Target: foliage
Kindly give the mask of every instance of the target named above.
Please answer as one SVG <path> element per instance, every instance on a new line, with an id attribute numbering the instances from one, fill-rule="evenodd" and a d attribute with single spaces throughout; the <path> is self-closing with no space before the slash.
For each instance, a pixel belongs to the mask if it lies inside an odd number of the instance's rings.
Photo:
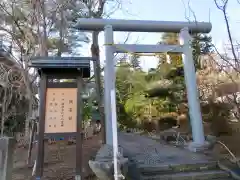
<path id="1" fill-rule="evenodd" d="M 120 115 L 121 113 L 121 120 L 124 125 L 126 120 L 127 121 L 133 121 L 137 119 L 143 110 L 145 105 L 144 103 L 146 99 L 142 93 L 146 83 L 145 78 L 145 73 L 139 69 L 135 70 L 137 69 L 132 68 L 131 64 L 124 62 L 125 63 L 120 63 L 118 67 L 117 66 L 116 77 L 116 90 L 119 113 Z M 134 122 L 130 122 L 130 124 L 134 124 Z"/>
<path id="2" fill-rule="evenodd" d="M 149 126 L 148 122 L 157 119 L 161 121 L 176 121 L 177 117 L 182 114 L 186 114 L 188 112 L 186 92 L 184 81 L 184 75 L 182 58 L 180 54 L 168 52 L 167 55 L 165 54 L 158 55 L 159 61 L 158 65 L 156 69 L 152 68 L 147 72 L 143 72 L 139 66 L 138 57 L 130 56 L 130 63 L 124 62 L 118 64 L 116 72 L 116 78 L 117 98 L 119 114 L 119 121 L 125 126 Z M 194 36 L 193 44 L 194 52 L 194 62 L 198 60 L 200 55 L 211 51 L 209 40 L 212 38 L 198 34 L 198 35 Z M 160 44 L 169 44 L 173 45 L 179 43 L 178 34 L 174 33 L 163 33 Z"/>
<path id="3" fill-rule="evenodd" d="M 87 121 L 89 118 L 90 120 L 92 109 L 91 103 L 90 105 L 88 102 L 84 102 L 84 107 L 83 105 L 84 108 L 83 109 L 84 121 Z"/>
<path id="4" fill-rule="evenodd" d="M 59 1 L 55 4 L 48 0 L 47 3 L 51 5 L 46 8 L 50 8 L 52 12 L 48 14 L 47 19 L 49 21 L 53 22 L 52 26 L 49 29 L 50 36 L 48 36 L 48 50 L 54 55 L 58 56 L 62 56 L 63 54 L 68 55 L 79 55 L 79 48 L 83 46 L 82 45 L 83 42 L 87 43 L 89 42 L 89 38 L 82 32 L 70 26 L 77 22 L 79 18 L 85 17 L 85 13 L 84 8 L 77 2 L 79 1 Z"/>
<path id="5" fill-rule="evenodd" d="M 230 112 L 231 108 L 229 104 L 228 103 L 220 102 L 210 102 L 206 103 L 202 103 L 201 106 L 204 121 L 209 122 L 213 121 L 215 119 L 224 118 L 229 119 L 230 115 L 231 115 Z"/>
<path id="6" fill-rule="evenodd" d="M 201 67 L 200 56 L 214 52 L 213 51 L 212 39 L 211 36 L 204 34 L 194 34 L 193 37 L 192 45 L 193 51 L 193 57 L 195 65 L 195 68 L 198 69 L 203 68 Z"/>
<path id="7" fill-rule="evenodd" d="M 5 90 L 7 90 L 7 94 L 6 96 L 8 97 L 6 102 L 2 104 L 5 106 L 5 112 L 2 111 L 2 105 L 1 108 L 1 115 L 4 114 L 4 134 L 12 132 L 18 132 L 23 130 L 24 128 L 25 123 L 26 115 L 28 111 L 28 107 L 29 103 L 28 99 L 26 99 L 26 97 L 19 95 L 19 90 L 15 88 L 14 87 L 11 91 L 11 88 L 9 88 Z M 5 88 L 1 87 L 1 97 L 0 95 L 1 102 L 4 102 L 4 89 Z M 34 101 L 37 101 L 35 98 Z"/>
<path id="8" fill-rule="evenodd" d="M 130 56 L 130 62 L 133 68 L 136 69 L 140 69 L 141 68 L 140 65 L 140 59 L 139 61 L 140 56 L 138 55 L 134 55 Z"/>

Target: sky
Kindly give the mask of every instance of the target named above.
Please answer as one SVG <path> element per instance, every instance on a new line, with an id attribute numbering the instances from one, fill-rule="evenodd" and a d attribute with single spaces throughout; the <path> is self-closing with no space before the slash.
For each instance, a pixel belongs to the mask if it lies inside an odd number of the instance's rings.
<path id="1" fill-rule="evenodd" d="M 215 5 L 214 0 L 122 0 L 122 7 L 118 10 L 111 14 L 110 18 L 119 19 L 149 20 L 172 21 L 189 21 L 186 19 L 194 20 L 194 14 L 191 12 L 194 12 L 196 17 L 197 21 L 211 22 L 213 27 L 210 34 L 213 38 L 213 42 L 220 51 L 223 51 L 223 45 L 228 43 L 228 39 L 224 17 L 221 11 L 217 9 Z M 240 27 L 240 4 L 237 3 L 237 0 L 230 0 L 228 8 L 228 15 L 234 40 L 240 40 L 240 34 L 237 32 Z M 129 41 L 127 43 L 152 44 L 156 44 L 161 38 L 161 33 L 131 33 Z M 154 58 L 142 57 L 141 62 L 142 67 L 146 70 L 156 66 L 157 62 Z M 127 33 L 117 32 L 114 35 L 114 39 L 115 43 L 120 43 L 124 41 L 127 36 Z M 101 63 L 105 62 L 104 61 L 104 46 L 103 35 L 101 32 L 99 39 L 101 54 Z M 90 55 L 89 46 L 85 46 L 83 50 L 84 55 Z M 112 5 L 107 5 L 106 12 L 112 9 Z M 192 11 L 188 9 L 192 9 Z"/>

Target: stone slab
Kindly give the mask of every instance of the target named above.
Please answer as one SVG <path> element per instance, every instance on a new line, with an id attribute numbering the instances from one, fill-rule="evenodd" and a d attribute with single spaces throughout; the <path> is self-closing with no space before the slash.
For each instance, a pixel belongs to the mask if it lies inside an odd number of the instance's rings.
<path id="1" fill-rule="evenodd" d="M 213 157 L 198 153 L 190 152 L 186 149 L 183 149 L 160 143 L 155 140 L 149 138 L 149 137 L 141 135 L 129 133 L 119 133 L 118 138 L 119 136 L 119 145 L 122 147 L 123 151 L 123 156 L 125 156 L 133 160 L 144 163 L 157 163 L 158 165 L 163 164 L 161 165 L 174 163 L 181 164 L 188 164 L 201 163 L 205 162 L 214 161 Z M 151 158 L 155 160 L 155 162 L 151 161 Z M 149 157 L 150 159 L 148 162 Z"/>
<path id="2" fill-rule="evenodd" d="M 0 162 L 1 166 L 0 167 L 0 179 L 3 180 L 12 180 L 12 176 L 13 160 L 13 155 L 15 143 L 15 139 L 10 137 L 4 137 L 0 138 L 0 149 L 1 153 Z"/>

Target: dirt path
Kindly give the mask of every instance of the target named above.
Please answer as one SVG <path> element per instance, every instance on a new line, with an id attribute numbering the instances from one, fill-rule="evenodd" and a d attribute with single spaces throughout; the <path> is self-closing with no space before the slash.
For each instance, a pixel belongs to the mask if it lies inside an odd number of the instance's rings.
<path id="1" fill-rule="evenodd" d="M 45 153 L 44 176 L 44 180 L 69 180 L 74 179 L 75 171 L 76 154 L 76 150 L 75 145 L 67 145 L 61 142 L 61 144 L 45 145 Z M 31 177 L 32 167 L 28 168 L 26 164 L 27 156 L 27 149 L 17 148 L 14 155 L 14 161 L 13 180 L 30 180 L 35 179 Z M 101 141 L 100 136 L 93 136 L 92 138 L 84 141 L 83 148 L 83 161 L 84 167 L 83 169 L 85 178 L 92 177 L 92 173 L 88 166 L 88 160 L 93 156 L 94 156 L 101 145 Z M 36 147 L 34 147 L 33 154 L 32 165 L 34 161 L 36 156 Z"/>
<path id="2" fill-rule="evenodd" d="M 119 133 L 120 138 L 118 142 L 124 146 L 128 149 L 128 154 L 135 155 L 137 159 L 145 160 L 153 157 L 146 156 L 142 154 L 157 154 L 162 157 L 159 159 L 169 161 L 170 158 L 173 161 L 182 162 L 202 159 L 202 157 L 196 158 L 196 155 L 185 151 L 178 151 L 180 150 L 169 146 L 161 145 L 155 141 L 137 135 L 122 133 L 124 134 Z M 76 152 L 75 145 L 65 145 L 46 145 L 45 154 L 44 176 L 44 180 L 69 180 L 74 179 L 75 172 Z M 28 168 L 26 165 L 27 153 L 27 149 L 18 148 L 15 152 L 14 157 L 14 167 L 13 180 L 29 180 L 33 179 L 31 175 L 32 168 Z M 95 136 L 92 138 L 84 141 L 83 148 L 84 175 L 85 179 L 89 179 L 93 180 L 92 173 L 88 166 L 88 160 L 93 156 L 94 156 L 101 145 L 101 140 L 99 136 Z M 239 157 L 240 157 L 239 133 L 233 135 L 219 138 L 223 142 Z M 221 156 L 226 153 L 226 150 L 219 146 L 214 149 L 214 154 L 218 154 Z M 32 163 L 35 159 L 36 155 L 36 147 L 33 152 L 33 156 Z"/>

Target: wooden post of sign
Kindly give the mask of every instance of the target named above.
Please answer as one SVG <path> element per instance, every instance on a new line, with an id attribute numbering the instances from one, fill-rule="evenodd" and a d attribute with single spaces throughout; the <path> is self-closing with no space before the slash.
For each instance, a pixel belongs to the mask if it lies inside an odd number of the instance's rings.
<path id="1" fill-rule="evenodd" d="M 83 167 L 82 162 L 82 152 L 83 134 L 82 128 L 83 120 L 83 108 L 79 108 L 82 107 L 83 107 L 82 93 L 81 88 L 82 90 L 82 78 L 78 77 L 77 80 L 77 85 L 78 89 L 77 98 L 78 109 L 77 114 L 77 127 L 76 144 L 76 175 L 75 180 L 81 180 L 82 168 Z"/>
<path id="2" fill-rule="evenodd" d="M 47 77 L 45 73 L 41 72 L 40 85 L 40 92 L 39 99 L 40 97 L 39 115 L 39 127 L 38 138 L 37 151 L 36 168 L 36 180 L 40 180 L 43 174 L 44 156 L 44 140 L 45 122 L 45 109 L 46 99 L 47 81 Z"/>
<path id="3" fill-rule="evenodd" d="M 46 137 L 63 138 L 76 137 L 76 174 L 75 179 L 80 180 L 82 175 L 82 141 L 83 137 L 82 126 L 83 119 L 82 82 L 82 78 L 86 78 L 90 77 L 90 58 L 84 58 L 48 57 L 46 58 L 38 58 L 31 61 L 30 67 L 38 68 L 40 76 L 40 103 L 39 120 L 38 147 L 38 152 L 36 166 L 36 180 L 41 180 L 43 175 L 44 161 L 44 138 Z M 71 79 L 71 81 L 61 82 L 61 79 Z"/>

